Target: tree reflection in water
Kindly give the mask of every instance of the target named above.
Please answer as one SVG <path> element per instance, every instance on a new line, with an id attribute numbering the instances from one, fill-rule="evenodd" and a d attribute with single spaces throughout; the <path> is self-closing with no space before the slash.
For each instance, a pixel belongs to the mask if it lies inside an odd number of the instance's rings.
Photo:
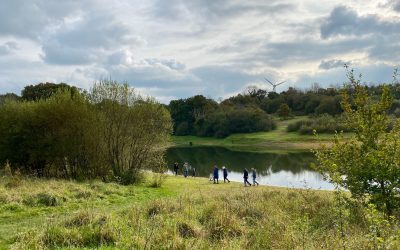
<path id="1" fill-rule="evenodd" d="M 175 147 L 168 149 L 166 158 L 171 170 L 174 162 L 182 163 L 187 161 L 192 166 L 196 168 L 196 172 L 198 176 L 208 177 L 212 170 L 214 165 L 221 166 L 225 165 L 229 170 L 230 179 L 237 181 L 242 181 L 242 171 L 245 167 L 249 169 L 254 167 L 258 172 L 260 183 L 270 185 L 290 187 L 308 187 L 316 189 L 332 189 L 332 186 L 324 180 L 321 175 L 310 168 L 310 164 L 315 161 L 315 157 L 311 152 L 265 153 L 246 152 L 240 151 L 234 151 L 221 147 Z"/>

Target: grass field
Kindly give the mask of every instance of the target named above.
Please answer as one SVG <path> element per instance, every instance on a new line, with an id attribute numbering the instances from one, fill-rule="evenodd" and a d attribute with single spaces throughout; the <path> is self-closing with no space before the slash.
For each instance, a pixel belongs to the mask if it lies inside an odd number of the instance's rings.
<path id="1" fill-rule="evenodd" d="M 331 134 L 321 134 L 317 136 L 311 135 L 302 135 L 296 132 L 287 132 L 287 128 L 288 124 L 307 118 L 303 116 L 298 116 L 289 120 L 282 120 L 275 118 L 277 122 L 277 129 L 267 132 L 248 133 L 231 135 L 225 138 L 221 139 L 210 137 L 184 136 L 173 136 L 171 142 L 173 146 L 189 146 L 191 141 L 192 146 L 220 146 L 245 151 L 256 151 L 260 152 L 267 151 L 301 151 L 318 148 L 322 144 L 327 144 L 331 142 L 334 136 Z M 349 137 L 352 135 L 347 133 L 344 137 Z"/>
<path id="2" fill-rule="evenodd" d="M 213 185 L 205 178 L 189 178 L 168 176 L 162 188 L 151 188 L 148 181 L 139 185 L 125 186 L 95 181 L 78 183 L 73 181 L 0 178 L 0 249 L 177 249 L 343 249 L 343 244 L 348 249 L 371 249 L 376 244 L 391 244 L 389 249 L 398 249 L 399 243 L 393 232 L 398 232 L 393 228 L 382 236 L 380 243 L 374 240 L 370 225 L 365 215 L 366 210 L 360 207 L 338 205 L 333 192 L 267 187 L 244 187 L 239 183 Z"/>

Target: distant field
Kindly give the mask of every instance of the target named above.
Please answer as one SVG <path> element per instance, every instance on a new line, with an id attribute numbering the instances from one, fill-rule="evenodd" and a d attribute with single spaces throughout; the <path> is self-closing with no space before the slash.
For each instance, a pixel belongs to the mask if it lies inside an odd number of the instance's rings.
<path id="1" fill-rule="evenodd" d="M 277 125 L 277 129 L 269 132 L 263 132 L 240 134 L 235 134 L 222 139 L 220 139 L 209 137 L 185 136 L 172 136 L 172 145 L 177 146 L 189 146 L 191 141 L 193 146 L 221 146 L 234 149 L 249 151 L 287 151 L 294 151 L 298 150 L 302 151 L 320 147 L 321 144 L 330 143 L 335 135 L 329 134 L 321 134 L 317 137 L 313 135 L 302 135 L 296 132 L 287 132 L 287 126 L 291 123 L 308 117 L 303 116 L 299 116 L 289 120 L 280 120 L 276 117 Z M 348 133 L 343 135 L 345 138 L 352 135 Z"/>

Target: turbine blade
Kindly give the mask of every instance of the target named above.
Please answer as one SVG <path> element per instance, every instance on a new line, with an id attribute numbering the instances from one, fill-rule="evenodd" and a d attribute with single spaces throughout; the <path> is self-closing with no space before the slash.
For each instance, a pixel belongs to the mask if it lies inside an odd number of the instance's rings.
<path id="1" fill-rule="evenodd" d="M 271 81 L 266 78 L 263 78 L 272 85 L 274 85 Z"/>
<path id="2" fill-rule="evenodd" d="M 278 86 L 286 82 L 286 80 L 281 82 L 277 84 L 275 85 Z"/>

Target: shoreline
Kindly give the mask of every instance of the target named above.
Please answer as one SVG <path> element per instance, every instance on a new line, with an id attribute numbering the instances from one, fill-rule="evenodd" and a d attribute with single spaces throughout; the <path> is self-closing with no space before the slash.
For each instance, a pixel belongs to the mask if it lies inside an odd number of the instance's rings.
<path id="1" fill-rule="evenodd" d="M 269 153 L 307 152 L 311 152 L 313 150 L 321 148 L 324 145 L 330 145 L 333 138 L 332 134 L 332 140 L 327 139 L 317 140 L 317 138 L 310 136 L 304 140 L 293 141 L 260 139 L 256 138 L 260 133 L 240 134 L 221 139 L 203 137 L 187 136 L 172 136 L 171 140 L 167 148 L 174 147 L 174 148 L 185 147 L 222 147 L 234 151 L 250 152 Z M 325 135 L 326 137 L 330 135 Z"/>

